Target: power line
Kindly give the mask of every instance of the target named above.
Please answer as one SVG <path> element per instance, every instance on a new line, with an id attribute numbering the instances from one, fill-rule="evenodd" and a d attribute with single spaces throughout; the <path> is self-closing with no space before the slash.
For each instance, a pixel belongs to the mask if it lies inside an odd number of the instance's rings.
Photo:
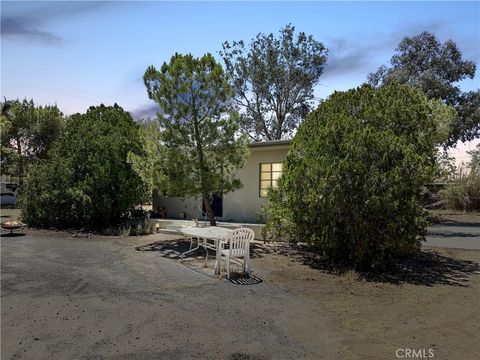
<path id="1" fill-rule="evenodd" d="M 143 106 L 141 105 L 136 103 L 128 100 L 116 97 L 114 97 L 100 93 L 87 90 L 80 88 L 67 85 L 60 84 L 47 81 L 47 83 L 54 85 L 63 87 L 78 91 L 87 93 L 103 97 L 109 98 L 114 100 L 118 100 L 123 102 L 127 102 L 136 106 Z"/>
<path id="2" fill-rule="evenodd" d="M 318 85 L 319 85 L 326 88 L 334 90 L 333 88 L 322 83 L 318 83 Z"/>
<path id="3" fill-rule="evenodd" d="M 69 93 L 64 91 L 56 90 L 36 85 L 32 84 L 25 84 L 25 85 L 43 90 L 68 96 L 96 102 L 103 102 L 97 98 L 88 97 L 81 95 Z M 136 103 L 121 99 L 109 96 L 96 93 L 92 92 L 89 92 L 95 95 L 96 95 L 109 98 L 116 101 L 117 102 L 129 102 L 134 105 L 139 107 L 143 106 Z M 88 92 L 90 91 L 86 91 L 84 92 Z"/>
<path id="4" fill-rule="evenodd" d="M 56 90 L 50 89 L 35 85 L 32 84 L 28 84 L 28 86 L 29 86 L 43 90 L 60 94 L 77 98 L 79 98 L 87 100 L 96 102 L 100 100 L 97 99 L 89 98 L 84 96 L 76 95 L 71 94 Z"/>

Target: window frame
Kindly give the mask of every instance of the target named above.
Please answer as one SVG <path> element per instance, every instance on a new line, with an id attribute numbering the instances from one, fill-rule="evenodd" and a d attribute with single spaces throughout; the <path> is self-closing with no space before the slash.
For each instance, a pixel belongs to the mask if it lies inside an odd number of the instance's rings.
<path id="1" fill-rule="evenodd" d="M 258 179 L 258 183 L 259 187 L 258 194 L 259 198 L 267 198 L 268 195 L 262 196 L 262 190 L 267 190 L 267 194 L 268 194 L 268 190 L 273 188 L 273 173 L 280 173 L 280 177 L 283 172 L 283 163 L 283 162 L 279 161 L 281 162 L 261 162 L 259 163 L 258 172 L 259 176 Z M 278 171 L 273 171 L 273 165 L 279 165 L 277 164 L 282 164 L 282 170 Z M 269 181 L 270 183 L 270 187 L 266 188 L 262 188 L 262 181 Z M 262 173 L 266 174 L 270 174 L 270 179 L 268 180 L 262 180 Z M 262 171 L 262 165 L 270 165 L 270 171 Z M 278 178 L 274 180 L 278 182 Z"/>

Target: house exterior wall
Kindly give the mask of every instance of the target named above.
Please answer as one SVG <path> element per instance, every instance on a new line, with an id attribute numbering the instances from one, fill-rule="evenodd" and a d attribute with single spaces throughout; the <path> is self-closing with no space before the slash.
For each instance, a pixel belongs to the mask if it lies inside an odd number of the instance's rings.
<path id="1" fill-rule="evenodd" d="M 257 223 L 257 214 L 263 204 L 265 203 L 266 199 L 259 196 L 260 188 L 260 163 L 281 162 L 286 160 L 288 150 L 288 146 L 277 147 L 253 148 L 250 149 L 250 155 L 243 168 L 239 169 L 237 175 L 243 185 L 241 189 L 225 194 L 223 200 L 224 220 L 229 221 L 252 223 Z"/>
<path id="2" fill-rule="evenodd" d="M 201 211 L 202 208 L 200 199 L 196 199 L 185 197 L 162 197 L 155 193 L 153 202 L 154 206 L 154 209 L 158 209 L 164 206 L 167 210 L 166 217 L 176 219 L 185 219 L 202 218 Z"/>
<path id="3" fill-rule="evenodd" d="M 288 151 L 288 145 L 275 145 L 273 146 L 251 147 L 250 154 L 243 167 L 237 171 L 237 176 L 241 181 L 243 185 L 241 189 L 228 193 L 223 196 L 223 216 L 218 220 L 246 223 L 257 223 L 257 214 L 266 199 L 260 197 L 260 163 L 268 163 L 281 162 L 285 161 Z M 200 199 L 173 197 L 161 197 L 154 194 L 154 208 L 167 207 L 167 218 L 180 218 L 183 213 L 186 219 L 203 218 L 201 211 L 202 205 Z"/>

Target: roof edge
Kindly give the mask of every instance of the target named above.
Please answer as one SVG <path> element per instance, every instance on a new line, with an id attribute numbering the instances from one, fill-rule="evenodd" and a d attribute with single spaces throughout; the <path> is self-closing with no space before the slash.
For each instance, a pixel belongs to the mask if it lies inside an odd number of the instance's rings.
<path id="1" fill-rule="evenodd" d="M 252 148 L 271 147 L 280 146 L 289 146 L 291 142 L 291 140 L 289 139 L 287 140 L 278 140 L 264 141 L 254 142 L 249 144 L 249 147 Z"/>

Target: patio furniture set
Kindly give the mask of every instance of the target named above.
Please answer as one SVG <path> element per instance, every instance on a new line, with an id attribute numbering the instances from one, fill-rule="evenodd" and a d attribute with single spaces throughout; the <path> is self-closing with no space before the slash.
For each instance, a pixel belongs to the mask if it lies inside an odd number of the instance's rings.
<path id="1" fill-rule="evenodd" d="M 242 266 L 244 272 L 250 273 L 250 243 L 254 238 L 254 234 L 253 230 L 246 228 L 239 228 L 234 230 L 213 226 L 208 227 L 183 227 L 178 230 L 185 236 L 190 238 L 190 249 L 181 254 L 181 260 L 187 254 L 193 252 L 201 247 L 205 248 L 206 254 L 205 262 L 208 257 L 208 249 L 216 251 L 215 274 L 221 274 L 221 257 L 225 255 L 227 262 L 227 278 L 230 279 L 231 267 L 232 262 L 239 262 Z M 193 248 L 194 239 L 197 239 L 197 246 Z"/>

